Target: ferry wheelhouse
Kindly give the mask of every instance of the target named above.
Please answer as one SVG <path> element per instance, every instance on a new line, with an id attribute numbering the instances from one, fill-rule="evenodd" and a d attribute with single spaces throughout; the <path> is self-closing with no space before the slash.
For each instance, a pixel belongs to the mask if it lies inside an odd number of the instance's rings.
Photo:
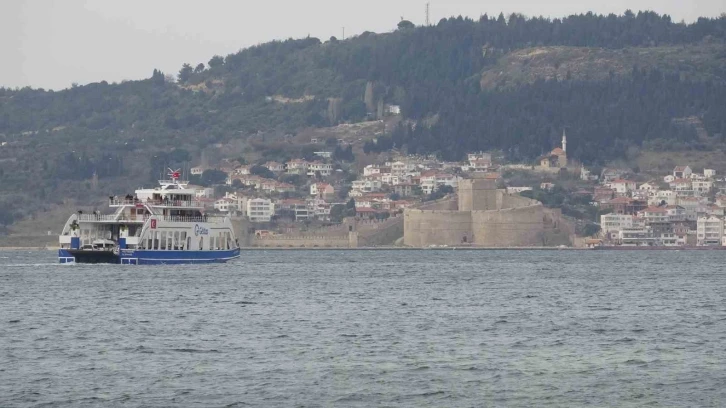
<path id="1" fill-rule="evenodd" d="M 230 218 L 205 215 L 203 204 L 195 200 L 195 190 L 187 188 L 188 182 L 179 181 L 180 171 L 170 171 L 171 180 L 160 180 L 157 188 L 136 190 L 134 195 L 127 195 L 122 198 L 109 196 L 109 206 L 116 211 L 108 216 L 98 213 L 86 214 L 79 212 L 70 216 L 59 238 L 59 263 L 109 263 L 138 265 L 149 264 L 217 263 L 239 258 L 240 252 Z"/>

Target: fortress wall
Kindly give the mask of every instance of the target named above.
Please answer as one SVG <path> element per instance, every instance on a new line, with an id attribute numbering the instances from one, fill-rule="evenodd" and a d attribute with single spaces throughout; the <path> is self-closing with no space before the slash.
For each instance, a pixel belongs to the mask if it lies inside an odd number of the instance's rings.
<path id="1" fill-rule="evenodd" d="M 350 246 L 349 235 L 341 236 L 292 236 L 276 235 L 278 236 L 260 237 L 253 237 L 251 240 L 251 246 L 256 247 L 304 247 L 308 248 L 315 247 L 329 247 L 346 248 Z"/>
<path id="2" fill-rule="evenodd" d="M 470 212 L 451 211 L 432 211 L 424 210 L 408 209 L 404 211 L 404 245 L 414 247 L 427 247 L 433 245 L 457 245 L 465 242 L 470 243 L 472 239 L 472 232 L 471 230 L 472 220 Z"/>
<path id="3" fill-rule="evenodd" d="M 364 246 L 379 246 L 392 245 L 404 235 L 404 217 L 400 216 L 387 220 L 387 223 L 382 223 L 378 229 L 365 232 L 359 230 L 360 236 L 360 240 L 359 245 Z"/>
<path id="4" fill-rule="evenodd" d="M 458 188 L 458 203 L 460 211 L 492 210 L 497 208 L 497 198 L 496 181 L 484 179 L 465 179 L 459 181 Z"/>
<path id="5" fill-rule="evenodd" d="M 488 211 L 472 211 L 472 227 L 474 242 L 476 246 L 495 247 L 528 246 L 543 246 L 544 214 L 542 205 L 538 204 L 525 207 Z"/>
<path id="6" fill-rule="evenodd" d="M 518 208 L 531 206 L 541 204 L 536 200 L 535 200 L 515 194 L 509 194 L 502 190 L 498 190 L 498 204 L 497 209 Z"/>
<path id="7" fill-rule="evenodd" d="M 439 200 L 427 202 L 422 204 L 418 208 L 422 210 L 458 210 L 458 204 L 456 198 L 452 199 L 447 197 Z"/>

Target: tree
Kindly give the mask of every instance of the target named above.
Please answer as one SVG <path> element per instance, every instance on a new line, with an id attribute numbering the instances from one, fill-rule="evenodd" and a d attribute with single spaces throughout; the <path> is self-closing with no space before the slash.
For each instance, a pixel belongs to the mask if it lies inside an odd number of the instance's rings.
<path id="1" fill-rule="evenodd" d="M 442 185 L 437 188 L 437 189 L 441 194 L 445 195 L 454 193 L 454 190 L 452 186 L 446 185 Z"/>
<path id="2" fill-rule="evenodd" d="M 191 65 L 187 63 L 184 63 L 181 68 L 178 75 L 178 81 L 181 83 L 186 83 L 190 78 L 193 72 L 193 69 Z"/>
<path id="3" fill-rule="evenodd" d="M 205 65 L 202 63 L 200 63 L 195 67 L 194 72 L 194 73 L 199 74 L 197 73 L 202 73 L 205 69 Z"/>
<path id="4" fill-rule="evenodd" d="M 411 29 L 415 28 L 415 25 L 411 22 L 407 20 L 401 20 L 398 24 L 397 26 L 399 30 L 404 30 Z"/>
<path id="5" fill-rule="evenodd" d="M 601 228 L 597 225 L 592 223 L 589 223 L 584 226 L 583 231 L 583 235 L 586 236 L 593 236 L 600 232 Z"/>
<path id="6" fill-rule="evenodd" d="M 345 214 L 346 208 L 347 207 L 341 204 L 336 204 L 331 207 L 330 216 L 332 222 L 338 223 L 342 222 L 343 219 Z"/>
<path id="7" fill-rule="evenodd" d="M 208 186 L 225 183 L 227 179 L 227 174 L 222 171 L 214 169 L 204 171 L 201 177 L 200 184 L 204 186 Z"/>
<path id="8" fill-rule="evenodd" d="M 251 174 L 270 179 L 274 179 L 275 178 L 275 174 L 266 167 L 259 165 L 255 165 L 250 168 L 250 172 Z"/>
<path id="9" fill-rule="evenodd" d="M 224 60 L 223 56 L 215 55 L 208 62 L 208 66 L 212 69 L 222 66 L 224 64 Z"/>
<path id="10" fill-rule="evenodd" d="M 154 68 L 151 80 L 154 85 L 163 85 L 165 81 L 164 77 L 165 79 L 164 73 L 159 70 L 155 69 Z"/>

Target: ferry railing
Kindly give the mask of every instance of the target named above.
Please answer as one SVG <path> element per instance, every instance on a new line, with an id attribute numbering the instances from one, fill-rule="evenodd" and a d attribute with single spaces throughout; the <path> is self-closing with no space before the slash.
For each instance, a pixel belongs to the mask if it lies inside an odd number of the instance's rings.
<path id="1" fill-rule="evenodd" d="M 78 221 L 85 222 L 91 222 L 95 221 L 104 222 L 102 221 L 108 222 L 112 222 L 117 221 L 117 215 L 112 215 L 80 214 L 78 217 Z"/>
<path id="2" fill-rule="evenodd" d="M 124 199 L 113 199 L 108 201 L 110 206 L 133 205 L 140 205 L 161 206 L 166 207 L 189 208 L 201 208 L 205 207 L 205 203 L 201 201 L 166 200 L 148 200 Z"/>
<path id="3" fill-rule="evenodd" d="M 192 222 L 197 223 L 201 222 L 210 223 L 220 223 L 224 221 L 227 217 L 213 216 L 157 216 L 156 218 L 163 221 L 172 222 L 179 222 L 190 223 Z"/>

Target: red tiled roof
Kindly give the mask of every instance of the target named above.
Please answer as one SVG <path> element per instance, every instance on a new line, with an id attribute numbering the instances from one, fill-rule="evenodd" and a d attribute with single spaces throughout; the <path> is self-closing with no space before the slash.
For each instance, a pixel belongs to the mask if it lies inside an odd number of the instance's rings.
<path id="1" fill-rule="evenodd" d="M 356 210 L 356 212 L 361 213 L 374 213 L 378 211 L 374 209 L 369 207 L 357 207 Z"/>
<path id="2" fill-rule="evenodd" d="M 609 204 L 628 204 L 634 201 L 632 198 L 626 197 L 618 197 L 606 202 Z"/>

